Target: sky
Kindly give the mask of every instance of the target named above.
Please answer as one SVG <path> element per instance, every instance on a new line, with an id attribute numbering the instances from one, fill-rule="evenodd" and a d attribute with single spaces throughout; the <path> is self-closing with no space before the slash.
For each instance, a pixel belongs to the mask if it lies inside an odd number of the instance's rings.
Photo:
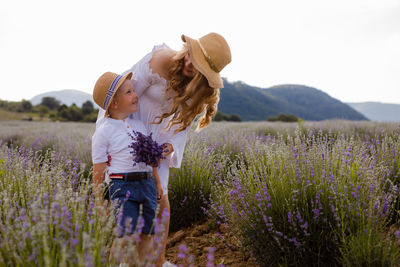
<path id="1" fill-rule="evenodd" d="M 0 2 L 0 99 L 16 101 L 27 99 L 44 92 L 67 89 L 81 90 L 91 94 L 96 80 L 103 72 L 110 71 L 120 73 L 128 69 L 152 49 L 154 45 L 165 43 L 173 49 L 178 50 L 182 47 L 181 33 L 196 39 L 210 32 L 216 32 L 224 36 L 231 48 L 232 61 L 220 74 L 231 82 L 241 81 L 247 84 L 263 88 L 281 84 L 299 84 L 314 87 L 344 102 L 356 102 L 373 101 L 400 104 L 400 0 L 263 0 L 259 1 L 213 0 L 190 1 L 186 0 L 134 1 L 115 0 L 111 1 L 71 0 L 66 1 L 54 0 L 15 0 Z"/>

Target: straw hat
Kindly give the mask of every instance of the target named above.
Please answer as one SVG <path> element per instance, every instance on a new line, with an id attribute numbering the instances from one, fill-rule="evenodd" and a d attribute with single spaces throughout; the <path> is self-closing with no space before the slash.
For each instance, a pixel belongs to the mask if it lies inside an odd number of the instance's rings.
<path id="1" fill-rule="evenodd" d="M 100 77 L 97 81 L 93 90 L 93 99 L 95 103 L 105 110 L 105 116 L 108 116 L 109 113 L 108 110 L 113 98 L 120 87 L 126 79 L 130 80 L 132 76 L 132 72 L 127 73 L 123 76 L 111 72 L 107 72 L 100 76 Z"/>
<path id="2" fill-rule="evenodd" d="M 221 78 L 219 73 L 225 66 L 231 62 L 231 54 L 229 46 L 224 38 L 220 35 L 216 33 L 210 33 L 197 40 L 193 39 L 184 35 L 181 37 L 183 41 L 187 43 L 192 62 L 195 68 L 204 75 L 207 79 L 210 87 L 215 88 L 223 88 L 223 82 Z"/>

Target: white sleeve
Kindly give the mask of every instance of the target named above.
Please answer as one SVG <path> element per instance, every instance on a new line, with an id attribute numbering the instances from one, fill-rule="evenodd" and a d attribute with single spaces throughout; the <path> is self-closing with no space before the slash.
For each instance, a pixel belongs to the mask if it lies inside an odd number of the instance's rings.
<path id="1" fill-rule="evenodd" d="M 92 137 L 92 158 L 93 164 L 97 164 L 107 162 L 108 160 L 107 156 L 108 152 L 108 141 L 104 136 L 102 132 L 102 128 L 98 129 L 97 129 Z"/>
<path id="2" fill-rule="evenodd" d="M 139 61 L 129 69 L 125 71 L 122 75 L 124 75 L 129 72 L 133 72 L 132 79 L 132 85 L 133 83 L 135 93 L 140 97 L 147 88 L 151 85 L 152 79 L 152 72 L 148 65 L 150 60 L 152 56 L 152 53 L 145 55 L 140 61 Z"/>
<path id="3" fill-rule="evenodd" d="M 187 134 L 189 130 L 192 127 L 188 127 L 184 130 L 174 135 L 173 134 L 174 130 L 179 127 L 177 126 L 171 128 L 169 132 L 170 136 L 169 137 L 165 143 L 170 143 L 172 146 L 174 151 L 169 155 L 168 155 L 166 159 L 168 162 L 169 167 L 178 168 L 180 168 L 182 160 L 186 142 Z"/>

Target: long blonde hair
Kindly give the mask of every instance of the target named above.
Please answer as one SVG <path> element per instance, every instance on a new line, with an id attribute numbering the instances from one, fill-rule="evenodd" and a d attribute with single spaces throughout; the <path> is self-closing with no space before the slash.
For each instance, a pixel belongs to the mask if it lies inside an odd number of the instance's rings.
<path id="1" fill-rule="evenodd" d="M 164 118 L 165 119 L 174 114 L 174 117 L 168 122 L 167 129 L 169 130 L 174 126 L 180 126 L 174 132 L 174 134 L 185 130 L 199 114 L 203 113 L 198 124 L 197 129 L 201 129 L 205 127 L 210 123 L 212 116 L 216 114 L 217 110 L 217 106 L 219 99 L 220 90 L 210 87 L 207 80 L 204 75 L 199 72 L 192 78 L 185 77 L 182 73 L 184 66 L 184 57 L 189 52 L 185 43 L 183 49 L 174 56 L 174 63 L 168 74 L 168 84 L 166 90 L 166 94 L 171 91 L 175 93 L 174 98 L 173 96 L 171 110 L 157 117 L 158 121 L 153 123 L 160 124 Z"/>

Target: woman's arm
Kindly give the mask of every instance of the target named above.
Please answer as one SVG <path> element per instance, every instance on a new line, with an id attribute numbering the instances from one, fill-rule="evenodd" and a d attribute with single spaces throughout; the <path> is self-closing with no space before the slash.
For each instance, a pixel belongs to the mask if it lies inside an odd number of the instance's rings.
<path id="1" fill-rule="evenodd" d="M 168 152 L 164 152 L 169 162 L 169 167 L 178 168 L 180 168 L 183 156 L 183 152 L 184 152 L 187 134 L 189 130 L 190 126 L 188 127 L 184 130 L 178 133 L 174 134 L 173 133 L 178 126 L 176 126 L 171 128 L 168 132 L 169 133 L 169 137 L 166 142 Z"/>
<path id="2" fill-rule="evenodd" d="M 160 202 L 163 196 L 163 190 L 161 184 L 159 175 L 157 169 L 157 167 L 153 167 L 153 173 L 156 185 L 157 193 L 157 202 Z"/>
<path id="3" fill-rule="evenodd" d="M 154 51 L 146 55 L 139 61 L 129 69 L 125 71 L 122 75 L 126 75 L 129 71 L 133 73 L 132 79 L 132 83 L 134 87 L 135 93 L 140 97 L 144 92 L 152 83 L 154 73 L 152 72 L 156 71 L 160 75 L 158 72 L 158 64 L 160 64 L 160 57 L 158 51 Z M 150 68 L 150 61 L 155 61 L 157 66 L 151 66 L 156 69 Z"/>

